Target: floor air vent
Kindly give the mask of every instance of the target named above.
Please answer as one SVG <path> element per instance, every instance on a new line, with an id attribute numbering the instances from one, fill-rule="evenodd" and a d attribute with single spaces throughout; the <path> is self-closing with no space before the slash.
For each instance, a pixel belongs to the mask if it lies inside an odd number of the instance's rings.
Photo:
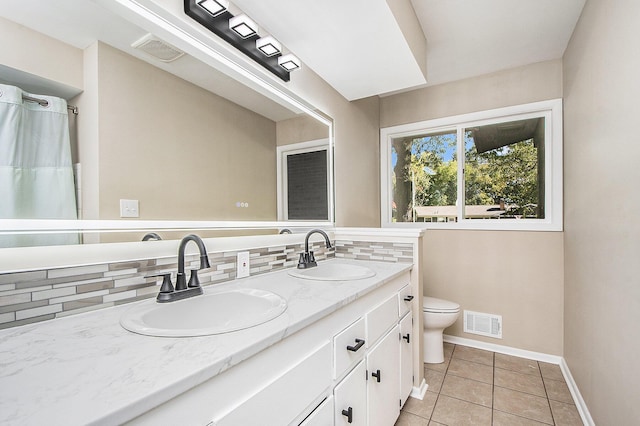
<path id="1" fill-rule="evenodd" d="M 502 338 L 502 316 L 498 315 L 488 314 L 464 310 L 464 332 L 497 338 Z"/>

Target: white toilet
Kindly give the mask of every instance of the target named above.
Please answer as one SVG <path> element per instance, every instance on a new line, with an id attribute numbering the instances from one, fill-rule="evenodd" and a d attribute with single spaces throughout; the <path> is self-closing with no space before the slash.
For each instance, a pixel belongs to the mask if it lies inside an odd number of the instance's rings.
<path id="1" fill-rule="evenodd" d="M 444 363 L 443 342 L 443 333 L 444 329 L 454 324 L 459 315 L 460 309 L 460 305 L 451 301 L 425 296 L 423 300 L 424 338 L 424 362 L 429 363 Z"/>

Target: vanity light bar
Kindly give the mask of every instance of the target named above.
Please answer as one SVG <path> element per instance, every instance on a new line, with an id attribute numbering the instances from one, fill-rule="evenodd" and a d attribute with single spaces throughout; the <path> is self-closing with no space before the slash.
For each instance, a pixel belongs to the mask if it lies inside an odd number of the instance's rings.
<path id="1" fill-rule="evenodd" d="M 239 35 L 241 38 L 245 39 L 257 34 L 257 24 L 246 15 L 242 14 L 237 16 L 233 17 L 229 20 L 229 28 Z"/>
<path id="2" fill-rule="evenodd" d="M 214 17 L 218 16 L 228 9 L 230 3 L 226 0 L 203 0 L 196 3 L 208 12 Z"/>
<path id="3" fill-rule="evenodd" d="M 282 47 L 280 43 L 269 35 L 259 37 L 257 24 L 246 15 L 241 13 L 235 16 L 228 10 L 234 6 L 227 0 L 184 0 L 184 13 L 240 51 L 285 82 L 290 81 L 290 71 L 300 68 L 300 61 L 293 56 L 286 60 L 281 60 Z"/>
<path id="4" fill-rule="evenodd" d="M 282 49 L 281 44 L 271 36 L 268 36 L 260 38 L 256 41 L 256 48 L 269 57 L 273 56 L 279 53 L 281 53 Z"/>

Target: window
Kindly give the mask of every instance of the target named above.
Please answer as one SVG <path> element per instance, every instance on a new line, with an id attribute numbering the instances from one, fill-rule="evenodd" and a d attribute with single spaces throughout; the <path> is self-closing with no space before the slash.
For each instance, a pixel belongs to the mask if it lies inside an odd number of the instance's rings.
<path id="1" fill-rule="evenodd" d="M 381 129 L 381 196 L 381 215 L 384 226 L 418 226 L 431 228 L 540 230 L 562 230 L 562 100 L 554 100 Z"/>
<path id="2" fill-rule="evenodd" d="M 330 171 L 328 153 L 328 140 L 317 140 L 278 147 L 278 220 L 298 220 L 303 221 L 307 220 L 322 221 L 330 220 L 330 208 L 329 175 Z"/>

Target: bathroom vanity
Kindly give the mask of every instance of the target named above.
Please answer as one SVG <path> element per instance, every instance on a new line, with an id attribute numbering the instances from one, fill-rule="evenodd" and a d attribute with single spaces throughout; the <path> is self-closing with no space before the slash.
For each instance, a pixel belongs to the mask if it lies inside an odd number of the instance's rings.
<path id="1" fill-rule="evenodd" d="M 275 293 L 286 300 L 287 308 L 280 316 L 260 325 L 228 333 L 197 337 L 152 337 L 129 332 L 120 326 L 119 319 L 137 303 L 2 331 L 0 335 L 0 424 L 172 424 L 217 425 L 285 424 L 324 425 L 392 425 L 413 387 L 410 264 L 340 260 L 325 262 L 364 265 L 376 273 L 373 277 L 348 280 L 314 280 L 291 276 L 284 270 L 212 286 L 204 291 L 244 288 L 254 288 Z"/>

